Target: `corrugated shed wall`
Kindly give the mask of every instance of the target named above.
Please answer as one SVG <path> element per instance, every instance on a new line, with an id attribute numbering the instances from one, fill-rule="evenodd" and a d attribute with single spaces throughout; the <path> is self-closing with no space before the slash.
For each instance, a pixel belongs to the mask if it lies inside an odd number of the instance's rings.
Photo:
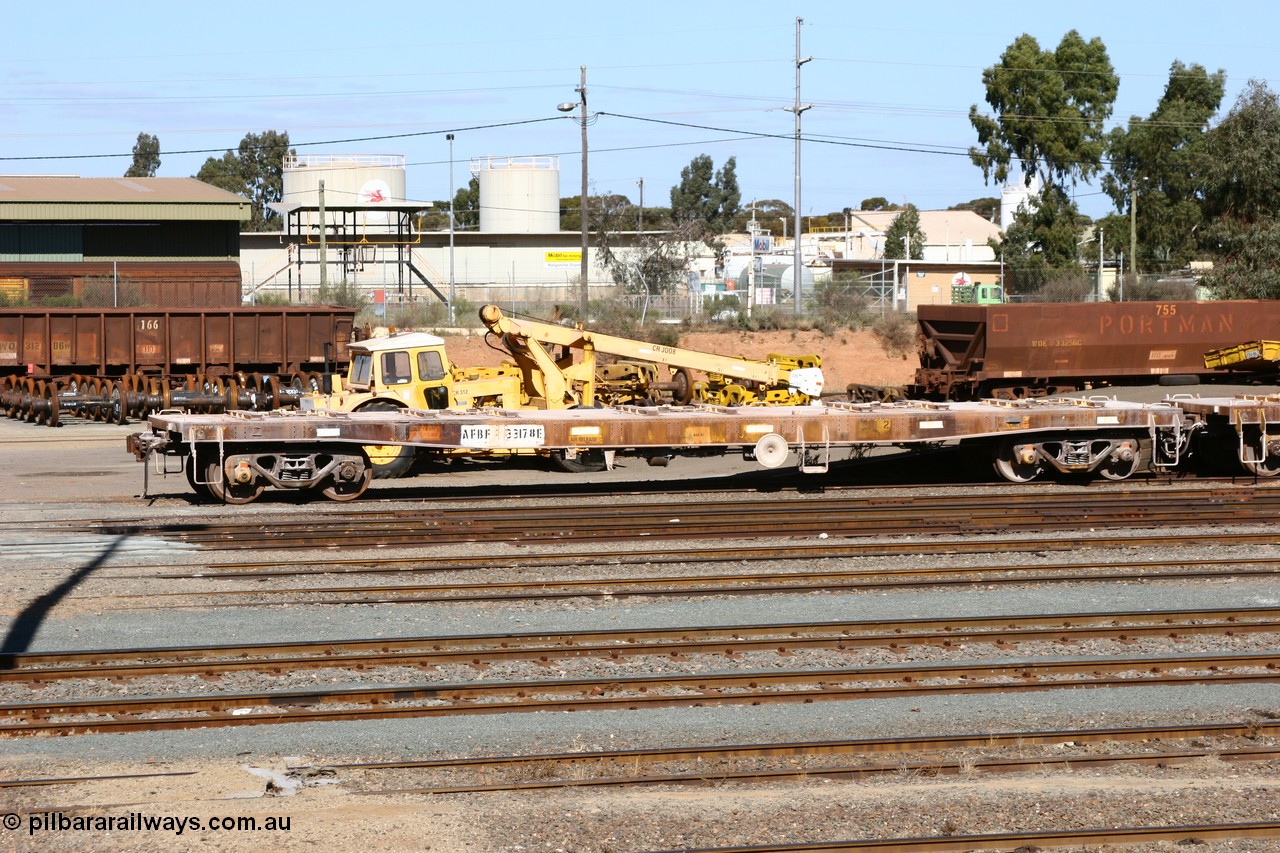
<path id="1" fill-rule="evenodd" d="M 0 224 L 0 262 L 36 261 L 41 262 L 75 262 L 83 259 L 82 233 L 80 227 L 75 225 L 27 224 Z"/>

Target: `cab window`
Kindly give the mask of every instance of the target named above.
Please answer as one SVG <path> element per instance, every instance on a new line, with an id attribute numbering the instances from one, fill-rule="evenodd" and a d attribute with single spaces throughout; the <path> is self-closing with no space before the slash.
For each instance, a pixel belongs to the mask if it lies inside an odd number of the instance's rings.
<path id="1" fill-rule="evenodd" d="M 372 355 L 368 353 L 357 353 L 353 355 L 350 371 L 350 384 L 363 386 L 367 386 L 369 382 L 373 363 Z"/>
<path id="2" fill-rule="evenodd" d="M 418 370 L 423 381 L 437 381 L 446 377 L 440 352 L 433 350 L 423 350 L 418 353 Z"/>
<path id="3" fill-rule="evenodd" d="M 394 385 L 407 384 L 412 381 L 411 364 L 408 351 L 390 351 L 382 354 L 382 380 L 385 385 Z"/>

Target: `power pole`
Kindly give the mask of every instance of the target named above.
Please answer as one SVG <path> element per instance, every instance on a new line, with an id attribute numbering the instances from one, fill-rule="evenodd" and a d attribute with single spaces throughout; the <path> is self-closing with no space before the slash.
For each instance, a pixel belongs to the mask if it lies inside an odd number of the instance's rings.
<path id="1" fill-rule="evenodd" d="M 589 268 L 588 251 L 589 247 L 588 202 L 588 164 L 587 103 L 586 65 L 580 67 L 581 76 L 578 91 L 580 95 L 581 117 L 581 186 L 580 209 L 581 226 L 580 301 L 580 321 L 585 327 L 589 322 L 588 312 L 589 304 Z"/>
<path id="2" fill-rule="evenodd" d="M 795 166 L 794 181 L 794 246 L 793 269 L 794 310 L 797 315 L 802 312 L 802 258 L 801 237 L 802 233 L 801 210 L 801 113 L 811 108 L 813 104 L 801 105 L 800 101 L 801 83 L 801 66 L 812 60 L 812 56 L 801 59 L 800 55 L 802 18 L 796 17 L 795 70 L 795 93 L 793 106 L 785 108 L 794 113 L 794 162 Z"/>
<path id="3" fill-rule="evenodd" d="M 320 257 L 319 288 L 327 288 L 327 230 L 324 193 L 324 182 L 322 178 L 318 183 L 318 214 L 320 231 L 319 236 L 319 253 Z"/>
<path id="4" fill-rule="evenodd" d="M 1136 182 L 1131 179 L 1130 186 L 1130 267 L 1136 279 L 1138 273 L 1136 239 Z"/>
<path id="5" fill-rule="evenodd" d="M 455 269 L 454 257 L 455 239 L 454 189 L 453 158 L 453 150 L 454 134 L 450 133 L 445 135 L 449 145 L 449 235 L 450 239 L 449 248 L 449 293 L 448 316 L 450 327 L 456 326 L 455 302 L 456 298 Z"/>

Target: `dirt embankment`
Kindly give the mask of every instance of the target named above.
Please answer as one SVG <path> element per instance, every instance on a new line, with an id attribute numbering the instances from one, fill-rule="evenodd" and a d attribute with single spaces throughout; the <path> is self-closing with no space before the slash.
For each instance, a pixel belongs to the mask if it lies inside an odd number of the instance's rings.
<path id="1" fill-rule="evenodd" d="M 886 351 L 879 337 L 869 331 L 838 331 L 831 335 L 816 331 L 781 330 L 753 332 L 739 331 L 700 331 L 687 333 L 681 337 L 679 347 L 715 354 L 763 359 L 770 353 L 793 355 L 821 355 L 827 392 L 842 392 L 849 383 L 873 385 L 905 385 L 913 380 L 917 362 L 914 355 L 893 355 Z M 452 335 L 445 338 L 449 357 L 457 364 L 465 366 L 492 366 L 501 363 L 504 354 L 487 345 L 483 335 Z"/>

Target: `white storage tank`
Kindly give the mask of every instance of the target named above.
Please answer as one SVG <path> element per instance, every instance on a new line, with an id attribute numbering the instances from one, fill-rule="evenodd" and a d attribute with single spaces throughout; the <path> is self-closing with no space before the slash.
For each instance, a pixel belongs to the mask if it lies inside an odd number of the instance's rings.
<path id="1" fill-rule="evenodd" d="M 533 157 L 481 157 L 471 159 L 471 173 L 477 176 L 479 184 L 480 231 L 500 233 L 554 233 L 560 230 L 558 156 Z"/>
<path id="2" fill-rule="evenodd" d="M 368 211 L 358 214 L 357 223 L 361 225 L 383 225 L 393 221 L 379 206 L 406 204 L 405 158 L 401 155 L 352 155 L 292 154 L 286 156 L 284 163 L 282 204 L 314 208 L 318 206 L 320 181 L 324 182 L 326 208 L 364 208 Z M 305 225 L 315 224 L 313 214 L 301 213 Z"/>

